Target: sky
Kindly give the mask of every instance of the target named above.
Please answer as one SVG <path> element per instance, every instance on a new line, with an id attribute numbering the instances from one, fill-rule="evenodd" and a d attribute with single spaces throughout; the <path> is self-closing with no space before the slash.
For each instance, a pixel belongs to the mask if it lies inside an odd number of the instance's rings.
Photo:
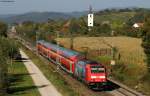
<path id="1" fill-rule="evenodd" d="M 23 13 L 36 11 L 36 12 L 40 11 L 39 12 L 51 11 L 56 12 L 65 12 L 80 11 L 84 11 L 88 10 L 90 4 L 92 6 L 94 10 L 99 10 L 107 8 L 130 7 L 150 8 L 150 0 L 13 0 L 16 2 L 0 2 L 0 14 L 18 14 Z"/>

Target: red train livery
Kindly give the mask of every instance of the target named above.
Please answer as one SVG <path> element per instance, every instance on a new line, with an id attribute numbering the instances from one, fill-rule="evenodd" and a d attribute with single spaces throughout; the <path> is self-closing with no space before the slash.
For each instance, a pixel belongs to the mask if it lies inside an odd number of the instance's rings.
<path id="1" fill-rule="evenodd" d="M 64 70 L 80 80 L 84 81 L 89 87 L 96 88 L 100 88 L 104 85 L 106 84 L 107 80 L 106 75 L 106 71 L 105 67 L 101 64 L 97 63 L 97 62 L 85 59 L 83 55 L 78 52 L 55 45 L 56 44 L 49 43 L 43 40 L 41 40 L 37 42 L 37 49 L 39 53 L 50 60 L 56 64 L 60 65 L 63 70 L 64 68 Z"/>

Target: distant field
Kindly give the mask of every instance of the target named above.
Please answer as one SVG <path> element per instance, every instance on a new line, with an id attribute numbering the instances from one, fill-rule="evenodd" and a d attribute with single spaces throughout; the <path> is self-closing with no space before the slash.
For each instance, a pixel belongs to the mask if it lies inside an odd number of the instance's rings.
<path id="1" fill-rule="evenodd" d="M 122 62 L 127 65 L 132 64 L 136 65 L 140 67 L 140 73 L 139 70 L 136 70 L 139 72 L 135 72 L 138 73 L 136 74 L 143 75 L 143 71 L 144 73 L 146 72 L 145 55 L 143 51 L 143 48 L 141 46 L 142 40 L 140 39 L 128 37 L 76 37 L 74 40 L 74 49 L 79 50 L 77 51 L 82 51 L 83 49 L 83 47 L 88 47 L 90 49 L 94 49 L 107 48 L 111 48 L 108 45 L 108 44 L 115 47 L 119 50 L 118 51 L 117 53 L 120 53 L 121 57 L 122 58 L 120 58 Z M 69 48 L 70 44 L 70 39 L 68 38 L 60 38 L 59 40 L 61 44 L 62 45 L 68 48 Z M 104 40 L 107 44 L 103 44 L 105 43 L 103 42 Z M 136 71 L 135 69 L 134 71 Z"/>
<path id="2" fill-rule="evenodd" d="M 97 22 L 109 20 L 107 21 L 114 21 L 118 20 L 125 21 L 132 17 L 137 13 L 135 12 L 121 12 L 119 13 L 113 13 L 101 15 L 100 16 L 98 15 L 97 14 L 95 18 L 96 22 Z"/>

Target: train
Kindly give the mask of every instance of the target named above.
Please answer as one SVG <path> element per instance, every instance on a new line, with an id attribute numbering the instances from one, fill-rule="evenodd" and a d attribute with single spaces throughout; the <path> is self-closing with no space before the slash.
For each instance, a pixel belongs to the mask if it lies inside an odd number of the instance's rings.
<path id="1" fill-rule="evenodd" d="M 94 89 L 98 89 L 102 88 L 106 85 L 107 81 L 107 74 L 106 69 L 102 64 L 98 63 L 97 62 L 92 60 L 86 59 L 84 55 L 76 51 L 59 46 L 43 40 L 38 40 L 37 43 L 36 47 L 39 54 L 40 54 L 49 60 L 60 66 L 60 67 L 68 73 L 79 80 L 84 82 L 90 88 Z"/>

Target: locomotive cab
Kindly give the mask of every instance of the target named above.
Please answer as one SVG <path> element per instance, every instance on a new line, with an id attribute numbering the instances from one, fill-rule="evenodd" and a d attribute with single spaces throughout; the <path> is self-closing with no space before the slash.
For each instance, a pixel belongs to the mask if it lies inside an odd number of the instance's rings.
<path id="1" fill-rule="evenodd" d="M 95 65 L 90 65 L 89 71 L 90 70 L 89 72 L 90 78 L 89 77 L 91 83 L 92 82 L 105 82 L 106 80 L 105 68 L 97 64 Z"/>
<path id="2" fill-rule="evenodd" d="M 106 85 L 107 80 L 106 71 L 105 67 L 100 64 L 99 64 L 95 62 L 93 63 L 91 63 L 86 66 L 87 74 L 87 78 L 86 78 L 88 82 L 88 85 L 92 87 L 93 88 L 99 89 Z"/>
<path id="3" fill-rule="evenodd" d="M 101 86 L 106 85 L 107 79 L 106 75 L 106 71 L 105 67 L 98 63 L 94 61 L 88 60 L 81 60 L 83 61 L 78 61 L 75 65 L 75 76 L 79 79 L 83 80 L 87 85 L 93 88 L 101 88 Z"/>

